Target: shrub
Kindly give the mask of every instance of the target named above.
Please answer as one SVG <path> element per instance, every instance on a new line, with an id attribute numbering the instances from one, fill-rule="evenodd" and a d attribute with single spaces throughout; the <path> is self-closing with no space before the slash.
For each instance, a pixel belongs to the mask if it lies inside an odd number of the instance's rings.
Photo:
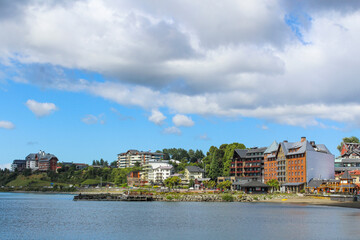
<path id="1" fill-rule="evenodd" d="M 167 196 L 166 197 L 167 200 L 172 200 L 173 198 L 173 197 L 169 195 Z"/>
<path id="2" fill-rule="evenodd" d="M 260 199 L 257 197 L 252 198 L 256 201 L 258 201 Z"/>
<path id="3" fill-rule="evenodd" d="M 305 190 L 303 189 L 299 192 L 301 193 L 305 193 Z"/>
<path id="4" fill-rule="evenodd" d="M 232 202 L 234 201 L 234 199 L 232 195 L 230 194 L 223 194 L 222 199 L 223 201 Z"/>

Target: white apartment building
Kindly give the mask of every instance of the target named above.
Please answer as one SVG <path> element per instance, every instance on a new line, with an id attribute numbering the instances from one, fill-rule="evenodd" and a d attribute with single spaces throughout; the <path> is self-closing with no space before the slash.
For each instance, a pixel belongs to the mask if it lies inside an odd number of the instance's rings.
<path id="1" fill-rule="evenodd" d="M 166 161 L 162 162 L 153 162 L 148 164 L 144 169 L 144 171 L 142 175 L 143 179 L 147 180 L 150 184 L 150 182 L 155 183 L 160 183 L 164 182 L 164 180 L 170 177 L 170 176 L 173 172 L 173 166 Z"/>
<path id="2" fill-rule="evenodd" d="M 118 158 L 117 163 L 118 168 L 124 168 L 133 167 L 138 162 L 142 166 L 146 165 L 151 162 L 161 161 L 163 158 L 164 153 L 147 152 L 135 150 L 128 150 L 127 152 L 118 154 Z"/>

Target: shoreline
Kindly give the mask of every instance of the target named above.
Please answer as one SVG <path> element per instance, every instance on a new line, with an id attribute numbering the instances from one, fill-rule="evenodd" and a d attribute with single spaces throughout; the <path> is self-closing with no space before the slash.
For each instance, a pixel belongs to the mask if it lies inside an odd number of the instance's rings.
<path id="1" fill-rule="evenodd" d="M 258 202 L 265 203 L 283 204 L 288 205 L 292 204 L 295 205 L 304 205 L 319 206 L 338 207 L 353 208 L 360 209 L 360 202 L 343 202 L 331 200 L 330 199 L 329 197 L 297 197 L 299 198 L 279 199 L 271 199 L 258 201 Z"/>
<path id="2" fill-rule="evenodd" d="M 330 200 L 330 197 L 300 196 L 289 195 L 289 196 L 280 195 L 276 198 L 268 199 L 268 198 L 256 200 L 248 201 L 249 200 L 242 201 L 234 197 L 234 202 L 260 203 L 282 204 L 287 205 L 302 205 L 319 206 L 336 207 L 340 207 L 360 209 L 360 202 L 343 202 Z M 228 202 L 220 199 L 222 195 L 216 194 L 192 194 L 187 196 L 179 198 L 175 198 L 167 199 L 164 195 L 161 200 L 156 200 L 154 201 L 171 202 Z M 82 191 L 76 192 L 51 192 L 29 191 L 11 191 L 2 193 L 20 193 L 43 194 L 63 194 L 70 195 L 89 194 L 93 195 L 108 194 L 121 194 L 118 192 L 107 192 L 103 191 L 95 192 L 86 192 Z M 248 197 L 253 199 L 259 196 L 257 195 L 248 195 Z M 205 196 L 217 196 L 209 201 L 208 197 L 202 198 Z M 195 199 L 191 200 L 187 197 L 194 197 Z M 167 194 L 169 195 L 175 194 L 171 192 Z"/>

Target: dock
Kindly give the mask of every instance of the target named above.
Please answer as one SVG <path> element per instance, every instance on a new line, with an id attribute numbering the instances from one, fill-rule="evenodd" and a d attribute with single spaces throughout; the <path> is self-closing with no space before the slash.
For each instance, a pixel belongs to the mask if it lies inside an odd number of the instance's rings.
<path id="1" fill-rule="evenodd" d="M 152 195 L 144 195 L 140 194 L 136 195 L 129 194 L 131 195 L 125 194 L 112 194 L 109 193 L 105 194 L 81 194 L 74 196 L 74 201 L 153 201 L 154 199 Z"/>

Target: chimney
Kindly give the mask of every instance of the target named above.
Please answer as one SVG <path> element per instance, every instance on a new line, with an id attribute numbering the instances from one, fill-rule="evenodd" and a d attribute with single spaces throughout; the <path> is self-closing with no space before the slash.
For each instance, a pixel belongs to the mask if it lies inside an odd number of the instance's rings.
<path id="1" fill-rule="evenodd" d="M 301 142 L 305 142 L 306 141 L 306 137 L 301 137 Z"/>
<path id="2" fill-rule="evenodd" d="M 310 146 L 311 144 L 314 148 L 315 144 L 315 141 L 310 141 Z"/>
<path id="3" fill-rule="evenodd" d="M 282 141 L 285 143 L 286 143 L 289 141 L 287 140 Z"/>

